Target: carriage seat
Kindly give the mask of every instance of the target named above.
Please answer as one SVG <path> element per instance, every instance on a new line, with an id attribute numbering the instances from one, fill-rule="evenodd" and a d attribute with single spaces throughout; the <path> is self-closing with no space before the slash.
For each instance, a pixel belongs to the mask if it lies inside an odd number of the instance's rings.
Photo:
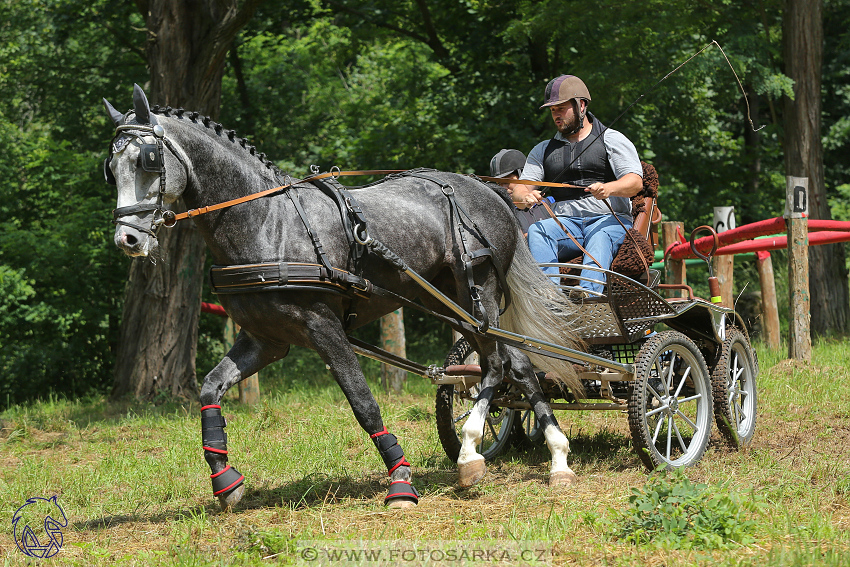
<path id="1" fill-rule="evenodd" d="M 657 231 L 655 227 L 662 219 L 661 212 L 657 205 L 659 181 L 657 171 L 651 164 L 642 161 L 643 173 L 643 189 L 636 195 L 631 198 L 634 223 L 629 231 L 631 238 L 627 235 L 612 263 L 611 270 L 632 278 L 638 278 L 649 287 L 654 287 L 653 280 L 657 285 L 659 277 L 656 271 L 650 270 L 649 281 L 645 283 L 645 266 L 641 259 L 642 255 L 648 267 L 654 260 L 654 252 L 657 245 Z M 562 267 L 560 272 L 564 275 L 578 274 L 578 269 Z M 562 278 L 563 285 L 577 285 L 578 281 L 571 278 Z M 581 265 L 583 257 L 577 257 L 566 263 Z"/>

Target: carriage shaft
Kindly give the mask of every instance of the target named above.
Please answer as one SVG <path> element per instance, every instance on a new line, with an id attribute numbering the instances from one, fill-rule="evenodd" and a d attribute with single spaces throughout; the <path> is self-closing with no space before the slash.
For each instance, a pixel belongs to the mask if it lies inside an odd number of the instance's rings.
<path id="1" fill-rule="evenodd" d="M 560 356 L 570 361 L 585 364 L 594 364 L 613 370 L 631 374 L 635 373 L 633 365 L 621 363 L 539 339 L 529 337 L 494 327 L 490 327 L 482 333 L 482 322 L 467 312 L 412 269 L 408 268 L 404 272 L 413 279 L 428 292 L 456 314 L 465 322 L 473 327 L 472 331 L 488 336 L 530 352 L 544 356 Z"/>

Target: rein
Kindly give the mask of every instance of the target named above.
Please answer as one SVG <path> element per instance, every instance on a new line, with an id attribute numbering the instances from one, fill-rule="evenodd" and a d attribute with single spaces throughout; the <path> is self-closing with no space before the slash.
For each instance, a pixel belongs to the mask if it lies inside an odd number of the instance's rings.
<path id="1" fill-rule="evenodd" d="M 164 211 L 162 224 L 169 228 L 173 227 L 177 222 L 188 218 L 192 218 L 271 195 L 303 182 L 310 182 L 330 178 L 336 178 L 344 176 L 387 175 L 398 173 L 402 173 L 409 170 L 356 170 L 342 171 L 338 169 L 332 169 L 332 171 L 296 180 L 291 180 L 283 185 L 213 205 L 193 209 L 180 213 L 175 213 L 171 211 Z M 563 183 L 555 183 L 539 181 L 505 179 L 485 176 L 474 176 L 484 181 L 495 182 L 501 184 L 514 183 L 531 184 L 550 187 L 581 188 L 577 186 Z"/>
<path id="2" fill-rule="evenodd" d="M 385 175 L 402 172 L 407 170 L 364 170 L 342 171 L 336 170 L 291 181 L 283 185 L 213 205 L 189 210 L 178 214 L 168 211 L 164 225 L 169 228 L 174 226 L 178 221 L 199 216 L 211 212 L 240 204 L 271 195 L 303 182 L 309 182 L 333 177 L 346 176 L 379 175 Z"/>

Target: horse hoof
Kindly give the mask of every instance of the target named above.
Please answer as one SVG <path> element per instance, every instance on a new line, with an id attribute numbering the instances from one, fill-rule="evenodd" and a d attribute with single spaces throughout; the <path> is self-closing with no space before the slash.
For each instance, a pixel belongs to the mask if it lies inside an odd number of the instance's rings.
<path id="1" fill-rule="evenodd" d="M 413 501 L 409 499 L 403 498 L 399 498 L 390 500 L 386 504 L 387 508 L 396 509 L 403 509 L 414 508 L 417 504 Z"/>
<path id="2" fill-rule="evenodd" d="M 568 487 L 578 482 L 578 477 L 573 471 L 558 471 L 550 474 L 549 483 L 549 487 Z"/>
<path id="3" fill-rule="evenodd" d="M 486 475 L 486 468 L 485 461 L 482 457 L 481 459 L 469 462 L 459 465 L 458 469 L 459 473 L 459 486 L 462 488 L 467 488 L 472 486 L 481 480 Z"/>
<path id="4" fill-rule="evenodd" d="M 218 497 L 222 512 L 231 511 L 233 507 L 241 501 L 244 493 L 244 483 L 226 495 L 219 495 Z"/>

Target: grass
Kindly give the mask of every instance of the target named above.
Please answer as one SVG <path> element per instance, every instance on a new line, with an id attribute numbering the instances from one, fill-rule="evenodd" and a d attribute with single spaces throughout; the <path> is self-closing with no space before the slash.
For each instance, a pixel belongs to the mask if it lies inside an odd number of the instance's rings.
<path id="1" fill-rule="evenodd" d="M 358 539 L 379 546 L 485 541 L 518 542 L 544 546 L 549 565 L 598 565 L 835 566 L 850 565 L 850 408 L 842 396 L 850 387 L 850 341 L 823 341 L 815 346 L 812 364 L 784 361 L 783 353 L 759 349 L 759 415 L 754 445 L 744 452 L 731 452 L 717 439 L 699 464 L 685 472 L 688 482 L 748 522 L 746 542 L 702 548 L 674 538 L 637 539 L 637 544 L 615 536 L 636 515 L 630 497 L 660 481 L 646 473 L 632 450 L 626 416 L 616 412 L 559 412 L 558 417 L 571 442 L 571 463 L 581 481 L 569 490 L 547 488 L 548 451 L 544 448 L 508 452 L 488 467 L 488 476 L 472 490 L 457 488 L 455 465 L 444 457 L 434 426 L 434 387 L 412 375 L 402 396 L 377 395 L 387 426 L 401 439 L 423 497 L 417 509 L 389 513 L 381 504 L 387 488 L 382 462 L 327 373 L 300 365 L 297 373 L 261 380 L 263 403 L 252 409 L 227 400 L 223 405 L 233 465 L 247 476 L 246 496 L 234 513 L 221 513 L 211 495 L 208 469 L 202 457 L 197 404 L 164 403 L 158 406 L 115 404 L 96 398 L 76 401 L 52 399 L 27 406 L 16 406 L 0 414 L 0 500 L 7 530 L 0 530 L 0 555 L 5 566 L 29 564 L 12 539 L 11 515 L 30 497 L 56 495 L 69 520 L 60 555 L 37 563 L 48 565 L 251 565 L 298 562 L 306 539 L 340 549 L 356 548 Z"/>

